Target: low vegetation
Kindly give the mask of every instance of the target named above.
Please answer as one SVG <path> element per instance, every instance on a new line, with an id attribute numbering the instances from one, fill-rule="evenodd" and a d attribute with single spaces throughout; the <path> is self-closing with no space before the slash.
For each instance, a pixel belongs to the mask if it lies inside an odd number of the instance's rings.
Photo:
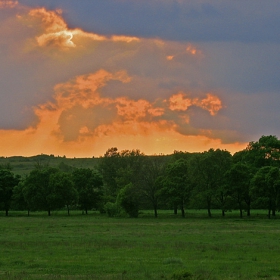
<path id="1" fill-rule="evenodd" d="M 172 211 L 160 211 L 158 219 L 154 219 L 152 212 L 141 212 L 138 219 L 112 218 L 92 211 L 87 215 L 81 215 L 80 211 L 72 211 L 69 217 L 65 211 L 55 212 L 50 218 L 41 212 L 32 213 L 28 218 L 25 212 L 11 212 L 9 218 L 0 216 L 0 242 L 1 246 L 0 265 L 0 279 L 22 280 L 27 279 L 101 279 L 124 279 L 152 280 L 160 279 L 179 280 L 184 279 L 217 280 L 242 279 L 246 280 L 261 279 L 280 280 L 280 244 L 279 240 L 280 232 L 280 219 L 270 220 L 265 218 L 266 214 L 261 211 L 253 212 L 251 218 L 240 219 L 237 212 L 231 212 L 226 218 L 222 218 L 218 212 L 213 211 L 213 216 L 210 220 L 204 211 L 192 211 L 188 210 L 185 219 L 175 217 Z"/>

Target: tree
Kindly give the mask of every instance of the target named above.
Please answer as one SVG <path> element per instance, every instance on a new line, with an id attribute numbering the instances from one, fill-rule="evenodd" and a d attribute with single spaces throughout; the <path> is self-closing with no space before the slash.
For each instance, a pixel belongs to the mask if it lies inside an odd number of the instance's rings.
<path id="1" fill-rule="evenodd" d="M 53 195 L 52 200 L 53 205 L 56 205 L 57 208 L 60 208 L 66 206 L 68 215 L 70 215 L 70 206 L 75 205 L 78 201 L 78 193 L 74 186 L 71 175 L 63 172 L 59 172 L 52 174 L 50 177 L 50 187 L 52 191 Z"/>
<path id="2" fill-rule="evenodd" d="M 102 176 L 104 185 L 104 195 L 109 198 L 107 199 L 112 201 L 116 199 L 118 191 L 118 186 L 116 181 L 117 175 L 117 170 L 119 169 L 120 165 L 120 153 L 119 153 L 117 148 L 115 147 L 111 147 L 113 148 L 108 149 L 104 155 L 101 159 L 98 168 L 99 171 Z"/>
<path id="3" fill-rule="evenodd" d="M 18 176 L 14 176 L 14 175 L 10 170 L 4 169 L 0 169 L 0 200 L 1 206 L 5 211 L 5 215 L 8 216 L 8 214 L 11 204 L 12 201 L 13 189 L 19 182 L 20 181 Z"/>
<path id="4" fill-rule="evenodd" d="M 164 189 L 163 191 L 168 199 L 175 207 L 179 206 L 181 210 L 182 217 L 185 217 L 185 207 L 187 204 L 190 197 L 191 187 L 189 175 L 188 170 L 188 163 L 185 159 L 181 158 L 167 165 L 165 173 L 164 181 Z"/>
<path id="5" fill-rule="evenodd" d="M 155 156 L 151 157 L 145 157 L 141 170 L 140 188 L 139 188 L 141 193 L 144 197 L 148 199 L 152 206 L 154 211 L 154 216 L 157 217 L 158 215 L 158 204 L 161 197 L 163 185 L 162 181 L 160 179 L 164 172 L 165 166 L 165 158 L 162 156 Z"/>
<path id="6" fill-rule="evenodd" d="M 101 175 L 95 170 L 83 168 L 80 168 L 75 170 L 72 174 L 72 181 L 73 179 L 75 189 L 78 191 L 79 199 L 79 203 L 80 207 L 84 210 L 86 214 L 88 214 L 88 210 L 93 208 L 94 207 L 98 208 L 98 204 L 101 200 L 103 193 L 102 194 L 102 189 L 103 183 Z"/>
<path id="7" fill-rule="evenodd" d="M 116 180 L 118 188 L 119 190 L 128 184 L 131 183 L 135 186 L 139 187 L 139 183 L 141 180 L 141 170 L 144 164 L 145 159 L 145 155 L 144 154 L 140 152 L 141 151 L 137 149 L 135 150 L 124 150 L 120 152 L 119 165 L 119 166 L 116 173 Z"/>
<path id="8" fill-rule="evenodd" d="M 135 189 L 135 185 L 134 187 L 132 183 L 129 183 L 129 184 L 125 186 L 120 190 L 117 198 L 117 202 L 124 210 L 129 216 L 129 217 L 136 218 L 138 217 L 139 213 L 139 195 Z"/>
<path id="9" fill-rule="evenodd" d="M 48 167 L 44 167 L 42 168 L 38 168 L 31 171 L 24 181 L 23 194 L 29 210 L 42 210 L 47 211 L 49 216 L 51 215 L 51 211 L 60 207 L 59 200 L 50 182 L 51 175 L 59 172 L 58 168 Z"/>
<path id="10" fill-rule="evenodd" d="M 245 160 L 249 163 L 257 168 L 260 168 L 264 166 L 275 166 L 280 167 L 280 140 L 275 136 L 269 135 L 271 136 L 262 136 L 258 141 L 249 143 L 246 149 L 247 151 Z"/>
<path id="11" fill-rule="evenodd" d="M 117 199 L 117 204 L 119 200 L 122 202 L 121 204 L 124 209 L 129 215 L 131 217 L 136 217 L 141 203 L 141 197 L 140 195 L 142 183 L 141 176 L 142 172 L 141 171 L 144 165 L 145 158 L 144 154 L 139 151 L 141 150 L 122 150 L 119 155 L 119 165 L 116 171 L 116 176 L 115 181 L 117 185 L 118 194 Z M 135 206 L 132 206 L 132 203 L 135 203 Z"/>
<path id="12" fill-rule="evenodd" d="M 268 210 L 268 217 L 271 218 L 271 211 L 273 216 L 275 216 L 276 210 L 279 206 L 280 186 L 280 172 L 278 167 L 269 166 L 265 166 L 260 168 L 254 176 L 252 180 L 251 195 L 255 196 L 257 201 L 266 206 Z"/>
<path id="13" fill-rule="evenodd" d="M 230 196 L 237 202 L 240 213 L 240 217 L 242 218 L 243 205 L 245 201 L 246 206 L 247 216 L 250 216 L 251 201 L 250 188 L 250 182 L 252 178 L 252 171 L 249 165 L 239 162 L 234 164 L 231 168 L 231 169 L 226 172 L 227 185 L 227 189 Z"/>
<path id="14" fill-rule="evenodd" d="M 24 183 L 25 182 L 21 181 L 13 188 L 12 203 L 12 208 L 16 210 L 28 210 L 28 217 L 29 215 L 29 210 L 27 202 L 25 200 L 23 192 L 24 184 Z"/>
<path id="15" fill-rule="evenodd" d="M 194 195 L 198 201 L 199 199 L 205 200 L 209 218 L 212 216 L 211 211 L 212 205 L 215 198 L 219 203 L 224 216 L 225 196 L 224 188 L 225 182 L 225 175 L 226 171 L 230 168 L 231 162 L 231 155 L 228 151 L 217 149 L 218 150 L 210 149 L 209 151 L 198 154 L 194 157 L 192 159 L 190 164 L 191 168 L 191 174 L 192 182 L 194 185 Z"/>

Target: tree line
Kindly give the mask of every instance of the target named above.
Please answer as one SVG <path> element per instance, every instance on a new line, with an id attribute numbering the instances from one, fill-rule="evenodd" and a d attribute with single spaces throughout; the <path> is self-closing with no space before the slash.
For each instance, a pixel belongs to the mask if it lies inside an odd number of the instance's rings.
<path id="1" fill-rule="evenodd" d="M 258 141 L 249 143 L 245 149 L 232 155 L 227 150 L 213 149 L 200 153 L 192 153 L 176 151 L 171 155 L 146 156 L 138 150 L 127 150 L 119 151 L 115 147 L 108 149 L 95 169 L 83 168 L 74 168 L 64 164 L 57 167 L 53 167 L 38 164 L 27 176 L 23 177 L 13 174 L 10 166 L 0 166 L 0 206 L 7 216 L 10 209 L 26 210 L 29 216 L 30 211 L 46 211 L 50 216 L 52 211 L 65 208 L 70 215 L 70 209 L 80 209 L 87 214 L 89 210 L 94 209 L 106 213 L 110 216 L 117 216 L 125 213 L 131 217 L 137 217 L 141 209 L 153 209 L 155 218 L 158 216 L 158 209 L 173 209 L 176 215 L 179 211 L 183 218 L 187 209 L 205 209 L 211 218 L 213 209 L 220 209 L 223 217 L 228 210 L 238 209 L 241 218 L 245 212 L 249 217 L 251 209 L 267 209 L 269 218 L 276 215 L 280 208 L 280 140 L 275 136 L 261 136 Z"/>

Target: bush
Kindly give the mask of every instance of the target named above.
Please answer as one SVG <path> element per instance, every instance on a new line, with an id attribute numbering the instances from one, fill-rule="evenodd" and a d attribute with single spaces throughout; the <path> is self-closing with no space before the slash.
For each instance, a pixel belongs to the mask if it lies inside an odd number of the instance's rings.
<path id="1" fill-rule="evenodd" d="M 138 193 L 134 186 L 130 183 L 120 190 L 118 196 L 117 201 L 119 204 L 129 216 L 129 217 L 133 218 L 137 218 L 139 214 L 139 200 Z"/>
<path id="2" fill-rule="evenodd" d="M 116 203 L 108 202 L 104 205 L 104 209 L 108 216 L 111 217 L 115 217 L 119 215 L 120 213 L 120 208 L 118 204 Z"/>

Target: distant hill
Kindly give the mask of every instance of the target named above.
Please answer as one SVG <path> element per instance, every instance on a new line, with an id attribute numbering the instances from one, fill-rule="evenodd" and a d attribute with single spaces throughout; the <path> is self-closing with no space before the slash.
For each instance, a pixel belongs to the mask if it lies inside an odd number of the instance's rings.
<path id="1" fill-rule="evenodd" d="M 100 162 L 101 158 L 69 158 L 58 156 L 42 154 L 41 155 L 37 155 L 29 157 L 19 156 L 4 157 L 0 157 L 0 167 L 9 167 L 14 174 L 23 176 L 28 174 L 34 169 L 39 166 L 45 166 L 58 167 L 61 171 L 70 172 L 76 168 L 95 168 Z M 178 152 L 173 155 L 150 155 L 146 157 L 156 157 L 161 156 L 167 161 L 174 156 L 177 158 L 184 157 L 188 157 L 192 153 L 182 152 Z"/>
<path id="2" fill-rule="evenodd" d="M 29 172 L 35 168 L 39 165 L 57 167 L 64 171 L 68 171 L 74 168 L 94 168 L 99 162 L 101 158 L 76 158 L 56 157 L 53 155 L 48 155 L 43 154 L 29 157 L 18 156 L 6 157 L 0 157 L 0 166 L 10 166 L 13 173 L 19 175 L 23 176 L 29 174 Z"/>

